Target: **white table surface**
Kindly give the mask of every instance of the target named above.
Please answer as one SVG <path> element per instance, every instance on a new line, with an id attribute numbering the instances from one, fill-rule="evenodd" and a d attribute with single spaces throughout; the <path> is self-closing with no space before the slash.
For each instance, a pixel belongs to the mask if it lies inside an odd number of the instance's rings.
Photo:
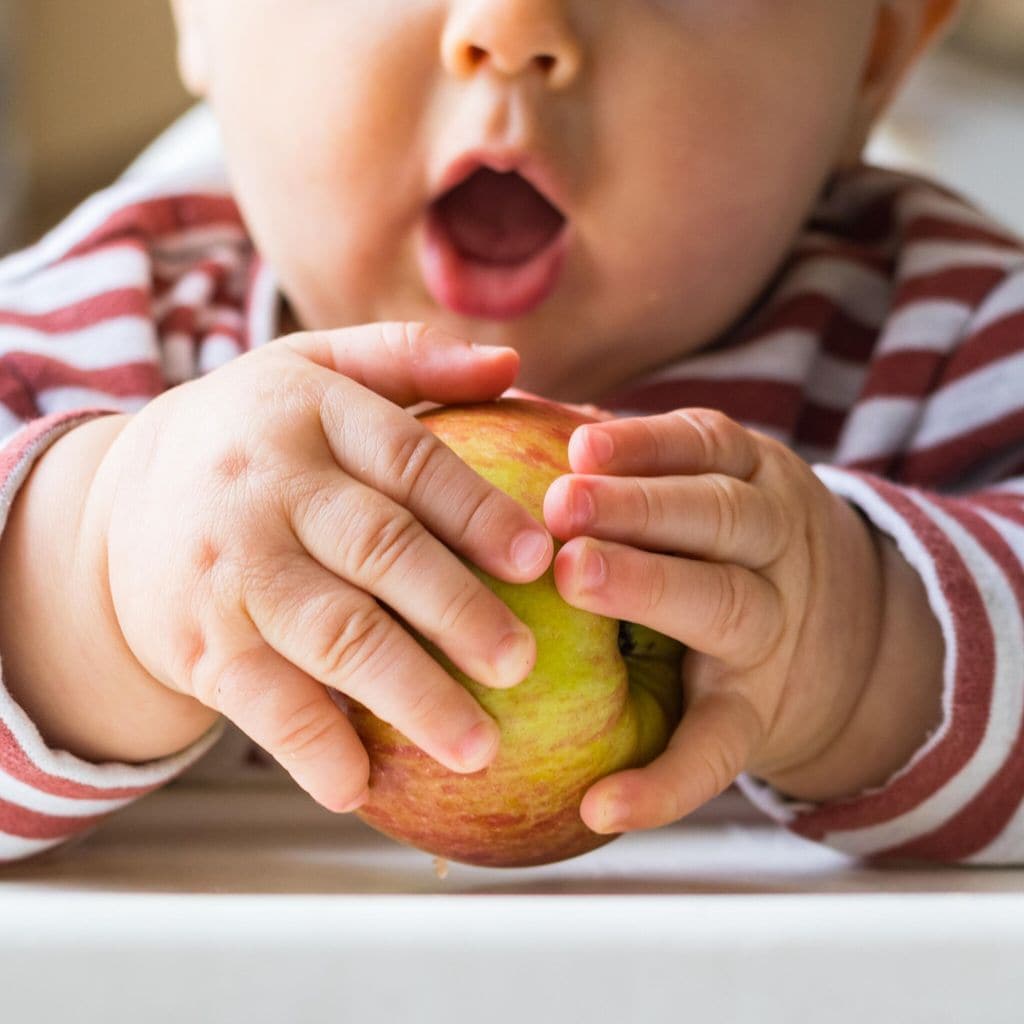
<path id="1" fill-rule="evenodd" d="M 379 836 L 352 817 L 332 817 L 291 787 L 276 782 L 228 787 L 178 783 L 130 808 L 85 841 L 0 872 L 0 1021 L 166 1022 L 439 1021 L 633 1021 L 848 1022 L 1018 1022 L 1024 1018 L 1024 870 L 871 868 L 787 834 L 757 816 L 737 794 L 728 794 L 684 824 L 627 836 L 583 857 L 546 867 L 516 870 L 451 865 L 442 880 L 431 857 Z"/>

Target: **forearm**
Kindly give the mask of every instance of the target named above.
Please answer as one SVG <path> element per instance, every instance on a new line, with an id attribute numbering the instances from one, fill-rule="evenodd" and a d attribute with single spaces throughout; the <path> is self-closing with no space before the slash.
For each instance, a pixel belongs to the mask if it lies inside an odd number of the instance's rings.
<path id="1" fill-rule="evenodd" d="M 100 545 L 83 543 L 81 525 L 90 482 L 103 456 L 126 422 L 125 416 L 107 416 L 79 426 L 55 442 L 38 461 L 16 497 L 6 528 L 0 536 L 0 656 L 5 687 L 37 726 L 49 747 L 66 750 L 88 761 L 145 762 L 183 750 L 206 731 L 217 716 L 191 699 L 169 690 L 143 670 L 121 638 L 109 595 Z"/>
<path id="2" fill-rule="evenodd" d="M 849 719 L 835 741 L 812 761 L 766 779 L 774 788 L 794 798 L 812 801 L 839 800 L 882 785 L 907 763 L 942 720 L 944 643 L 941 629 L 930 606 L 919 575 L 900 554 L 895 543 L 887 535 L 872 530 L 884 582 L 884 612 L 875 662 Z"/>

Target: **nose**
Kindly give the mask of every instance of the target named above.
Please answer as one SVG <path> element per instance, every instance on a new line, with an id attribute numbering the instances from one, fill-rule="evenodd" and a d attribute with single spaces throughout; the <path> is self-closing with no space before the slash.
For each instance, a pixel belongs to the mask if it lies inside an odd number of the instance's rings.
<path id="1" fill-rule="evenodd" d="M 448 72 L 459 78 L 469 77 L 481 66 L 488 64 L 495 70 L 508 76 L 516 76 L 528 70 L 537 70 L 552 89 L 564 89 L 576 79 L 583 60 L 581 47 L 565 17 L 562 0 L 467 0 L 455 5 L 442 37 L 441 46 L 443 63 Z"/>

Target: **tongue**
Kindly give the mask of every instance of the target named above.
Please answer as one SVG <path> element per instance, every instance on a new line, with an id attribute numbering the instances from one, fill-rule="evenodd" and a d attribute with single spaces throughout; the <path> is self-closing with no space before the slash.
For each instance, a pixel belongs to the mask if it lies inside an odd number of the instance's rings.
<path id="1" fill-rule="evenodd" d="M 562 215 L 516 172 L 499 173 L 483 167 L 461 185 L 444 196 L 438 202 L 437 211 L 448 232 L 452 243 L 465 259 L 482 263 L 513 265 L 524 262 L 541 250 L 554 238 L 564 222 Z"/>

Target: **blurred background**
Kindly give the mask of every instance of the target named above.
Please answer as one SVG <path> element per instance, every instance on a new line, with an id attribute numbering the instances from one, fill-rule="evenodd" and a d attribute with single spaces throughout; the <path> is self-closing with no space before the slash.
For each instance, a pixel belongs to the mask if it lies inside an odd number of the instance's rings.
<path id="1" fill-rule="evenodd" d="M 110 183 L 146 145 L 192 104 L 177 79 L 169 0 L 0 0 L 0 253 L 28 244 L 56 223 L 83 198 Z M 970 0 L 956 33 L 921 66 L 877 136 L 870 154 L 874 160 L 936 174 L 1024 233 L 1024 0 Z"/>

